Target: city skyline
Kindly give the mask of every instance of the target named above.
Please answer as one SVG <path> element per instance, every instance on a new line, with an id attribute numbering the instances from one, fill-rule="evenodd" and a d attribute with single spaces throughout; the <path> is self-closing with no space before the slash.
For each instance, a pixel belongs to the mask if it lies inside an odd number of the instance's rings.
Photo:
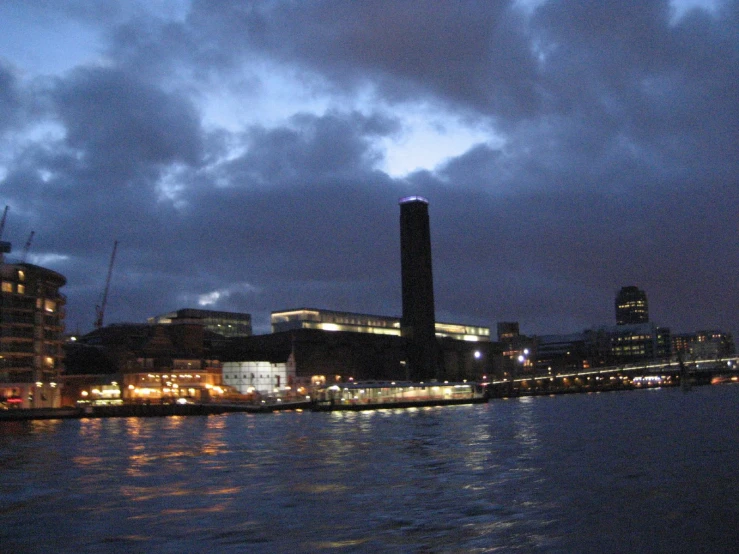
<path id="1" fill-rule="evenodd" d="M 9 262 L 19 257 L 32 230 L 35 234 L 26 260 L 65 274 L 69 332 L 92 330 L 114 241 L 120 241 L 107 304 L 106 323 L 134 321 L 186 307 L 251 313 L 255 332 L 268 332 L 270 311 L 295 306 L 392 315 L 401 314 L 400 243 L 397 231 L 397 199 L 417 194 L 429 198 L 436 319 L 495 327 L 497 321 L 518 321 L 526 334 L 568 333 L 613 321 L 613 300 L 621 286 L 636 285 L 649 296 L 650 320 L 679 332 L 718 328 L 739 335 L 737 216 L 739 212 L 737 109 L 739 75 L 737 2 L 627 2 L 607 6 L 541 1 L 418 5 L 392 2 L 234 3 L 95 3 L 80 1 L 61 5 L 6 1 L 0 8 L 7 30 L 0 39 L 0 208 L 11 206 L 2 239 L 14 243 Z"/>

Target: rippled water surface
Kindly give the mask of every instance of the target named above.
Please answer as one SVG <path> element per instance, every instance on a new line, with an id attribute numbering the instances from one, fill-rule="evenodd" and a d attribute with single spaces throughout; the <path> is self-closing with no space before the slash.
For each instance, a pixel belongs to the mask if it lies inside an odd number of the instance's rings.
<path id="1" fill-rule="evenodd" d="M 0 552 L 407 552 L 737 552 L 739 534 L 739 386 L 698 387 L 687 394 L 675 389 L 493 401 L 485 405 L 352 413 L 287 412 L 273 415 L 228 414 L 223 416 L 110 419 L 0 423 Z"/>

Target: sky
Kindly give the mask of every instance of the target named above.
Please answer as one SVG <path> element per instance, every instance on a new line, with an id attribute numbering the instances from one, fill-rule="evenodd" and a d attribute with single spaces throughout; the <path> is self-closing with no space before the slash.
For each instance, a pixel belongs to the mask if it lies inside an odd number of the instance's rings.
<path id="1" fill-rule="evenodd" d="M 8 262 L 21 257 L 31 231 L 35 234 L 25 259 L 66 275 L 67 331 L 90 332 L 103 294 L 114 241 L 118 242 L 104 323 L 144 322 L 147 317 L 186 307 L 251 313 L 255 333 L 269 332 L 269 312 L 304 307 L 393 316 L 401 315 L 399 198 L 410 194 L 429 198 L 437 320 L 495 328 L 498 321 L 518 321 L 524 334 L 572 333 L 615 323 L 614 298 L 621 286 L 636 285 L 647 292 L 651 320 L 675 333 L 717 328 L 739 334 L 739 0 L 697 0 L 335 1 L 75 0 L 1 0 L 0 15 L 0 206 L 10 206 L 2 239 L 14 243 Z"/>

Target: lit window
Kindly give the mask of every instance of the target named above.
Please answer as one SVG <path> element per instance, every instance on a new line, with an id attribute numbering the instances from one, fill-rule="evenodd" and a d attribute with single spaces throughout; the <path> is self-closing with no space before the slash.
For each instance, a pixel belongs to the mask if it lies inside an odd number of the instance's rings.
<path id="1" fill-rule="evenodd" d="M 18 280 L 20 281 L 24 281 L 25 279 L 25 275 L 24 271 L 20 270 L 18 272 Z"/>
<path id="2" fill-rule="evenodd" d="M 13 292 L 13 286 L 11 282 L 3 281 L 2 284 L 2 292 Z"/>
<path id="3" fill-rule="evenodd" d="M 19 284 L 17 286 L 17 293 L 20 294 L 25 294 L 25 285 Z"/>
<path id="4" fill-rule="evenodd" d="M 56 307 L 56 303 L 52 300 L 45 300 L 45 303 L 44 308 L 46 312 L 54 312 Z"/>

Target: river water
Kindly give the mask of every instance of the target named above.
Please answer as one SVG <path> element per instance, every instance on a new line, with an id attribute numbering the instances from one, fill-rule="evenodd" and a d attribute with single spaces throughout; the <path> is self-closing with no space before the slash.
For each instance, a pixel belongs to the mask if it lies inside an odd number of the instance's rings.
<path id="1" fill-rule="evenodd" d="M 341 413 L 286 412 L 272 415 L 231 414 L 205 417 L 130 418 L 0 423 L 0 552 L 417 552 L 676 553 L 739 552 L 739 385 L 697 387 L 688 393 L 673 389 L 496 400 L 484 405 Z"/>

